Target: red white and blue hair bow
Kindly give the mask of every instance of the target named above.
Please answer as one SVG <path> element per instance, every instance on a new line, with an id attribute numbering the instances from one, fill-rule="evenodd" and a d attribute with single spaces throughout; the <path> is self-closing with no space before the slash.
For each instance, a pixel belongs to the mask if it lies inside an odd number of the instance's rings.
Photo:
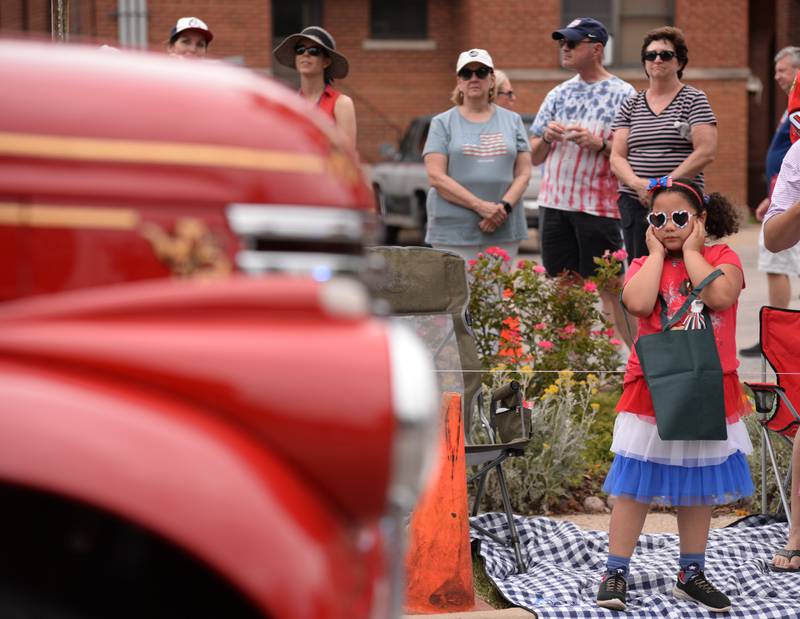
<path id="1" fill-rule="evenodd" d="M 651 178 L 648 185 L 647 189 L 650 193 L 657 188 L 661 188 L 665 189 L 671 187 L 673 183 L 673 180 L 671 176 L 663 176 L 659 178 Z"/>

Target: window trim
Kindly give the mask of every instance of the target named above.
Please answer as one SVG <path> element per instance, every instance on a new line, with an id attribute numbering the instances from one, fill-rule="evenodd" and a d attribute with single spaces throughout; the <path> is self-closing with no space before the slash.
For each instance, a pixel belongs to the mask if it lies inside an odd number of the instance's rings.
<path id="1" fill-rule="evenodd" d="M 620 53 L 619 44 L 619 38 L 621 18 L 621 9 L 623 0 L 609 0 L 609 12 L 611 17 L 608 23 L 605 24 L 609 30 L 609 34 L 612 39 L 612 61 L 605 66 L 616 69 L 620 68 L 624 68 L 628 69 L 641 66 L 641 62 L 631 63 L 622 63 L 619 58 Z M 665 16 L 666 20 L 664 26 L 674 26 L 675 18 L 675 10 L 676 0 L 666 0 L 671 3 L 669 9 L 669 13 Z M 565 13 L 565 8 L 566 2 L 561 2 L 561 19 L 564 24 L 568 23 Z M 651 14 L 630 13 L 625 16 L 634 17 L 639 16 L 641 17 L 654 16 Z"/>

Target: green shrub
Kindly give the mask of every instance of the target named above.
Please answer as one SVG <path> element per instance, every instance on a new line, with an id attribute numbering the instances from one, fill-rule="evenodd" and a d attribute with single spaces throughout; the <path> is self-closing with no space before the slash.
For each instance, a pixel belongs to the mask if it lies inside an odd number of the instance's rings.
<path id="1" fill-rule="evenodd" d="M 751 508 L 753 512 L 762 512 L 762 481 L 760 425 L 757 420 L 755 414 L 745 417 L 745 422 L 747 426 L 753 446 L 753 452 L 749 458 L 749 463 L 753 480 L 755 487 L 755 491 L 751 499 Z M 778 484 L 772 471 L 769 455 L 767 453 L 767 481 L 766 485 L 767 495 L 767 512 L 774 513 L 781 510 L 780 496 L 778 488 Z M 772 444 L 775 452 L 776 460 L 782 476 L 785 472 L 791 460 L 792 446 L 784 440 L 771 432 Z M 790 489 L 786 489 L 787 500 L 790 500 Z"/>
<path id="2" fill-rule="evenodd" d="M 598 258 L 598 280 L 579 281 L 572 277 L 547 278 L 543 268 L 532 261 L 522 260 L 511 270 L 507 254 L 498 248 L 492 248 L 470 263 L 471 290 L 470 309 L 477 348 L 483 364 L 485 391 L 493 390 L 511 380 L 519 381 L 532 408 L 532 440 L 524 457 L 511 458 L 504 466 L 514 509 L 519 513 L 547 512 L 560 499 L 567 497 L 588 477 L 595 478 L 605 474 L 611 461 L 610 446 L 614 420 L 614 408 L 619 396 L 621 380 L 620 359 L 612 330 L 599 309 L 598 283 L 608 288 L 619 274 L 621 255 Z M 501 495 L 494 474 L 487 477 L 485 508 L 502 509 Z"/>
<path id="3" fill-rule="evenodd" d="M 546 388 L 541 396 L 532 402 L 531 429 L 532 438 L 525 455 L 507 460 L 504 469 L 514 509 L 517 513 L 548 512 L 555 501 L 570 494 L 570 490 L 581 483 L 586 469 L 585 454 L 589 436 L 599 405 L 592 401 L 600 380 L 595 374 L 589 374 L 583 379 L 577 379 L 571 370 L 563 370 L 552 384 Z M 486 485 L 486 506 L 490 509 L 502 509 L 500 489 L 495 476 L 489 475 Z"/>
<path id="4" fill-rule="evenodd" d="M 599 309 L 598 285 L 593 281 L 578 282 L 573 278 L 565 276 L 551 278 L 546 276 L 544 268 L 529 260 L 519 260 L 516 269 L 511 269 L 507 254 L 498 248 L 491 248 L 470 263 L 470 310 L 477 348 L 484 370 L 484 382 L 491 390 L 511 379 L 518 380 L 523 385 L 526 399 L 535 399 L 553 382 L 558 371 L 569 369 L 582 373 L 595 373 L 604 385 L 619 385 L 619 375 L 607 372 L 618 369 L 620 362 L 614 332 Z"/>

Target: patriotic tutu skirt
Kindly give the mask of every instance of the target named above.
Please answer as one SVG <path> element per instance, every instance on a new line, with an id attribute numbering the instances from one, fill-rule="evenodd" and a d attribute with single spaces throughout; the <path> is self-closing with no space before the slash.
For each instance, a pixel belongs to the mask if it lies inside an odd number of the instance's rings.
<path id="1" fill-rule="evenodd" d="M 663 441 L 659 438 L 654 417 L 621 411 L 616 419 L 611 450 L 616 455 L 602 489 L 611 496 L 627 498 L 640 502 L 671 506 L 716 505 L 729 503 L 753 494 L 754 488 L 746 456 L 752 453 L 752 446 L 746 426 L 740 418 L 728 419 L 727 440 L 717 441 Z"/>

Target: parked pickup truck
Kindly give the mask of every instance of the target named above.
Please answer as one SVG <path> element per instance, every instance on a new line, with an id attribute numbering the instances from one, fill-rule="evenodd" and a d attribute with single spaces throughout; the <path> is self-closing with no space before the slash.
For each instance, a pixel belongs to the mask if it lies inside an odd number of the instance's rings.
<path id="1" fill-rule="evenodd" d="M 387 160 L 372 166 L 371 179 L 376 200 L 383 218 L 387 244 L 394 244 L 401 229 L 415 229 L 424 232 L 427 223 L 426 198 L 429 186 L 422 155 L 432 116 L 423 116 L 413 119 L 403 136 L 397 149 L 389 146 L 384 154 Z M 541 178 L 540 166 L 533 166 L 530 183 L 523 197 L 523 202 L 529 228 L 538 228 L 538 206 L 537 199 Z M 530 126 L 533 117 L 523 115 L 523 122 L 526 128 Z"/>
<path id="2" fill-rule="evenodd" d="M 403 552 L 400 534 L 435 451 L 438 398 L 430 356 L 412 333 L 375 315 L 361 274 L 374 213 L 373 195 L 336 126 L 290 90 L 252 72 L 210 61 L 183 61 L 161 54 L 107 53 L 91 47 L 0 41 L 0 438 L 0 617 L 67 618 L 395 619 L 400 611 Z"/>

